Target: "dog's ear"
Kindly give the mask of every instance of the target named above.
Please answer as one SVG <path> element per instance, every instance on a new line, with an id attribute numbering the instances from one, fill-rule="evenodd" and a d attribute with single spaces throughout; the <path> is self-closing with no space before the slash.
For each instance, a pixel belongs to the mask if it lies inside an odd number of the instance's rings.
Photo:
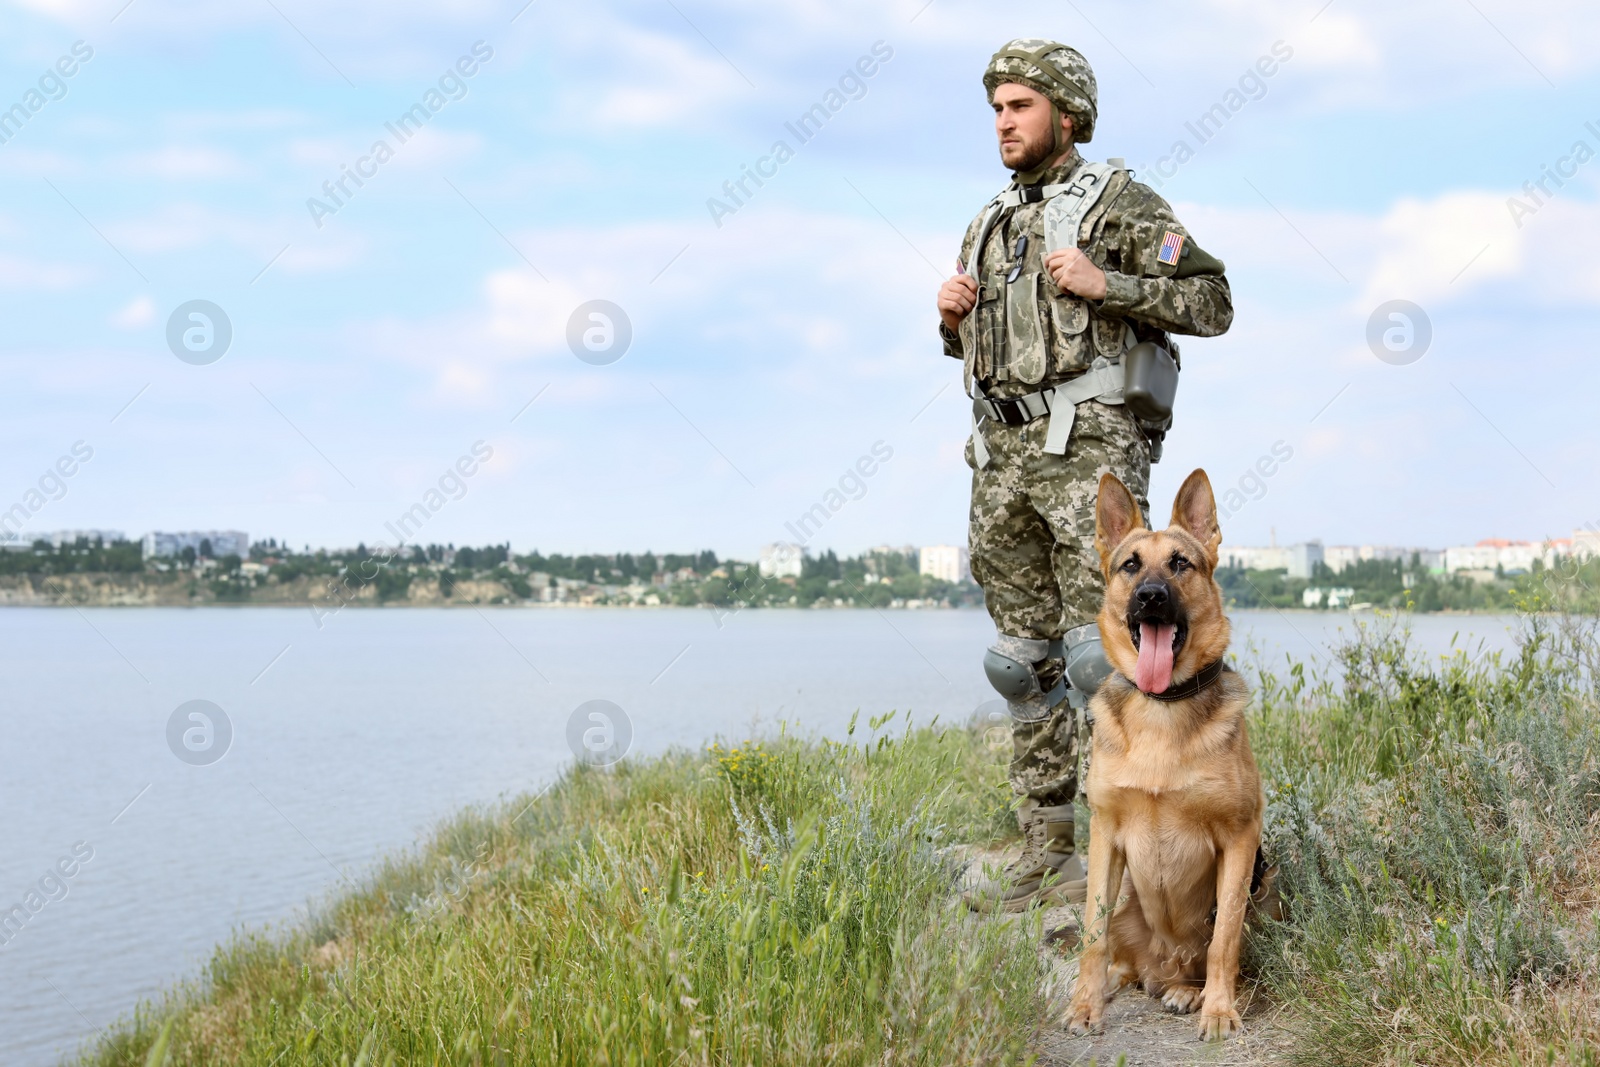
<path id="1" fill-rule="evenodd" d="M 1110 559 L 1117 546 L 1133 531 L 1145 528 L 1139 506 L 1126 486 L 1113 474 L 1105 473 L 1099 484 L 1096 511 L 1096 529 L 1095 546 L 1100 556 L 1103 573 L 1108 569 Z"/>
<path id="2" fill-rule="evenodd" d="M 1170 525 L 1179 527 L 1190 533 L 1204 546 L 1212 567 L 1216 565 L 1222 538 L 1219 527 L 1213 490 L 1204 469 L 1196 469 L 1186 478 L 1175 499 Z"/>

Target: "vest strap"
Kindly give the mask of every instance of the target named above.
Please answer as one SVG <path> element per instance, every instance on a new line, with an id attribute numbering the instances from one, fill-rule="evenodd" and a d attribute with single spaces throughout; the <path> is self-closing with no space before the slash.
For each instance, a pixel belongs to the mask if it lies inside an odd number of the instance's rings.
<path id="1" fill-rule="evenodd" d="M 1124 371 L 1121 364 L 1104 363 L 1096 366 L 1086 373 L 1051 390 L 1051 418 L 1043 451 L 1050 454 L 1065 455 L 1076 414 L 1076 405 L 1095 398 L 1104 403 L 1121 403 L 1124 384 Z"/>

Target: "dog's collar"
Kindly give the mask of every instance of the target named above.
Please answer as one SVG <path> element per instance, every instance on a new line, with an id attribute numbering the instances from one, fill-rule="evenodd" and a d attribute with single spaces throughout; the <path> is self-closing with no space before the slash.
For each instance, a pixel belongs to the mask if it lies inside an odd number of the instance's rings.
<path id="1" fill-rule="evenodd" d="M 1177 686 L 1171 687 L 1159 694 L 1140 691 L 1145 697 L 1164 702 L 1173 702 L 1187 699 L 1194 696 L 1210 686 L 1226 671 L 1231 669 L 1220 659 L 1207 665 L 1189 679 Z M 1125 679 L 1129 685 L 1134 685 L 1133 681 Z"/>

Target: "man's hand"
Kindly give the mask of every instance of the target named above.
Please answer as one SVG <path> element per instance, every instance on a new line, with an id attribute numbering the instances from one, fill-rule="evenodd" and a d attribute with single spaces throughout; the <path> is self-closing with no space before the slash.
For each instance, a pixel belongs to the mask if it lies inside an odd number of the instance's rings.
<path id="1" fill-rule="evenodd" d="M 937 304 L 943 323 L 950 331 L 955 332 L 966 315 L 971 312 L 977 300 L 978 288 L 973 276 L 963 274 L 959 274 L 949 278 L 941 287 L 938 294 Z"/>
<path id="2" fill-rule="evenodd" d="M 1044 258 L 1044 267 L 1061 290 L 1091 300 L 1102 300 L 1107 294 L 1107 285 L 1105 272 L 1099 268 L 1078 248 L 1063 248 L 1050 253 Z"/>

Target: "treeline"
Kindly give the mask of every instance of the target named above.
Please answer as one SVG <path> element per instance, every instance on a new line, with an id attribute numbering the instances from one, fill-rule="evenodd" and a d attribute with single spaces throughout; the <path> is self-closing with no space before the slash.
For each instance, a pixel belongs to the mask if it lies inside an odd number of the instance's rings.
<path id="1" fill-rule="evenodd" d="M 29 548 L 14 548 L 0 552 L 0 575 L 57 575 L 75 573 L 137 573 L 144 569 L 140 545 L 136 542 L 116 541 L 106 546 L 98 539 L 92 542 L 81 538 L 75 544 L 53 547 L 49 542 L 37 541 Z"/>
<path id="2" fill-rule="evenodd" d="M 293 549 L 274 538 L 252 544 L 248 558 L 208 556 L 209 541 L 173 556 L 143 560 L 138 542 L 80 542 L 58 548 L 40 540 L 30 548 L 0 552 L 0 575 L 43 577 L 73 573 L 152 574 L 164 581 L 187 580 L 192 595 L 206 589 L 219 601 L 246 602 L 264 586 L 304 582 L 310 597 L 346 599 L 363 593 L 383 604 L 411 599 L 416 581 L 437 582 L 439 596 L 453 599 L 465 582 L 499 584 L 490 601 L 579 601 L 598 604 L 658 603 L 685 606 L 890 606 L 896 602 L 923 601 L 961 606 L 981 606 L 982 594 L 971 582 L 953 584 L 919 574 L 912 558 L 900 552 L 880 552 L 842 559 L 833 550 L 803 559 L 800 577 L 763 577 L 754 563 L 718 558 L 716 552 L 583 554 L 513 553 L 509 544 L 408 546 L 393 556 L 361 543 L 350 549 Z M 485 595 L 481 586 L 473 586 L 473 597 Z"/>
<path id="3" fill-rule="evenodd" d="M 666 554 L 659 556 L 649 551 L 640 554 L 590 555 L 570 556 L 555 554 L 547 556 L 535 551 L 517 560 L 529 570 L 546 573 L 553 577 L 597 584 L 626 583 L 636 581 L 649 582 L 658 574 L 673 574 L 688 569 L 698 575 L 708 575 L 721 566 L 715 553 L 708 550 L 693 554 Z"/>
<path id="4" fill-rule="evenodd" d="M 881 606 L 914 601 L 981 607 L 982 592 L 969 581 L 953 584 L 920 574 L 913 557 L 894 550 L 841 558 L 833 550 L 802 558 L 800 577 L 762 577 L 753 563 L 717 557 L 716 552 L 583 554 L 512 553 L 510 544 L 410 546 L 390 558 L 362 544 L 350 549 L 294 550 L 272 538 L 253 544 L 247 560 L 231 554 L 215 558 L 188 548 L 177 556 L 143 560 L 139 542 L 83 540 L 57 547 L 45 541 L 0 552 L 0 576 L 43 578 L 79 574 L 129 575 L 159 571 L 169 580 L 186 577 L 192 589 L 206 588 L 220 600 L 248 601 L 259 587 L 306 580 L 314 589 L 371 587 L 380 602 L 405 601 L 417 580 L 437 581 L 440 595 L 450 599 L 464 582 L 496 582 L 504 591 L 497 600 L 577 600 L 598 604 L 657 603 L 690 606 Z M 1363 560 L 1337 573 L 1318 563 L 1311 579 L 1291 578 L 1284 572 L 1220 568 L 1216 576 L 1228 601 L 1237 608 L 1302 608 L 1307 588 L 1324 590 L 1320 607 L 1329 607 L 1329 590 L 1349 590 L 1336 609 L 1357 605 L 1422 612 L 1559 610 L 1600 615 L 1600 559 L 1562 559 L 1558 566 L 1480 580 L 1424 572 L 1416 558 L 1409 561 Z"/>
<path id="5" fill-rule="evenodd" d="M 1327 607 L 1329 589 L 1351 590 L 1341 608 L 1354 604 L 1422 612 L 1455 611 L 1501 612 L 1558 610 L 1600 615 L 1600 559 L 1577 560 L 1568 558 L 1550 569 L 1537 562 L 1531 572 L 1508 575 L 1499 570 L 1492 581 L 1476 581 L 1462 575 L 1432 574 L 1422 570 L 1417 561 L 1365 560 L 1336 573 L 1322 564 L 1316 565 L 1312 579 L 1289 578 L 1283 570 L 1261 571 L 1232 567 L 1219 569 L 1216 576 L 1226 598 L 1237 608 L 1302 608 L 1307 588 L 1323 589 L 1322 607 Z"/>

